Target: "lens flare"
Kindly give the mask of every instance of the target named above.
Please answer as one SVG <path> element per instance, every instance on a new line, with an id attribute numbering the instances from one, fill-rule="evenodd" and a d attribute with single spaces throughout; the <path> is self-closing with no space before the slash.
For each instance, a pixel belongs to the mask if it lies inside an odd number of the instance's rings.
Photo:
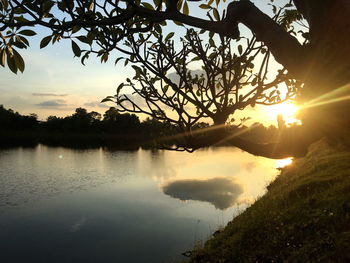
<path id="1" fill-rule="evenodd" d="M 300 125 L 300 120 L 296 119 L 296 115 L 299 109 L 296 105 L 289 101 L 283 103 L 270 106 L 266 107 L 264 109 L 268 114 L 270 118 L 276 121 L 278 115 L 282 115 L 283 117 L 284 122 L 288 125 L 294 123 L 299 123 Z"/>
<path id="2" fill-rule="evenodd" d="M 301 106 L 302 109 L 305 109 L 324 105 L 338 102 L 348 100 L 350 99 L 350 94 L 349 96 L 350 90 L 350 83 L 346 85 L 331 91 L 316 98 L 308 102 Z"/>

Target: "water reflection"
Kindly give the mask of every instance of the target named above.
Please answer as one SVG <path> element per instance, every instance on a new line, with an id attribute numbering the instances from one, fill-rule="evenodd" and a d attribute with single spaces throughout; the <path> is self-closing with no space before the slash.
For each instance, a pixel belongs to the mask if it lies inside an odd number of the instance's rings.
<path id="1" fill-rule="evenodd" d="M 218 209 L 224 210 L 234 205 L 239 197 L 243 192 L 243 188 L 240 184 L 236 183 L 234 179 L 227 177 L 218 177 L 216 178 L 200 180 L 192 179 L 179 180 L 171 182 L 166 183 L 161 187 L 164 193 L 172 197 L 177 198 L 184 201 L 187 200 L 192 200 L 203 201 L 208 202 L 212 204 Z"/>
<path id="2" fill-rule="evenodd" d="M 73 223 L 71 227 L 70 228 L 70 232 L 76 232 L 80 230 L 83 226 L 84 225 L 86 224 L 87 220 L 88 219 L 84 216 L 83 215 L 80 219 Z"/>
<path id="3" fill-rule="evenodd" d="M 179 152 L 142 150 L 134 151 L 109 151 L 104 148 L 79 150 L 59 147 L 55 148 L 39 145 L 35 149 L 21 148 L 0 150 L 0 234 L 1 262 L 104 262 L 174 262 L 181 262 L 181 253 L 193 246 L 200 240 L 204 240 L 219 226 L 223 226 L 265 191 L 265 186 L 277 175 L 276 161 L 253 156 L 231 147 L 212 148 L 200 150 L 192 154 Z M 179 200 L 199 200 L 185 203 Z"/>

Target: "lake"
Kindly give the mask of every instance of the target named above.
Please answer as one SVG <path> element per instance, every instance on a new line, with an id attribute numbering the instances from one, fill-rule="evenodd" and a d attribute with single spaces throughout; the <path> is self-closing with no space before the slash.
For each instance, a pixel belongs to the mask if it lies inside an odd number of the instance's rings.
<path id="1" fill-rule="evenodd" d="M 0 234 L 1 262 L 172 262 L 183 259 L 182 253 L 206 239 L 220 227 L 225 225 L 266 191 L 266 186 L 278 173 L 276 167 L 278 161 L 250 155 L 236 148 L 224 147 L 204 149 L 192 153 L 156 150 L 114 151 L 102 148 L 83 150 L 38 145 L 34 148 L 17 148 L 0 150 Z"/>

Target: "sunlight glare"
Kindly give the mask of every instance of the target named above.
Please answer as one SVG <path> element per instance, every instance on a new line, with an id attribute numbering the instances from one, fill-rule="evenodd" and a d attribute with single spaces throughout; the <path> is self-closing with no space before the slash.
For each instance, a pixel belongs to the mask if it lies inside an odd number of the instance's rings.
<path id="1" fill-rule="evenodd" d="M 284 120 L 287 126 L 288 125 L 293 123 L 297 123 L 300 124 L 300 122 L 295 116 L 298 111 L 298 107 L 296 105 L 289 101 L 290 102 L 286 102 L 266 107 L 265 108 L 269 116 L 275 120 L 277 120 L 277 115 L 282 114 Z"/>
<path id="2" fill-rule="evenodd" d="M 278 168 L 276 169 L 283 168 L 289 165 L 293 162 L 293 158 L 291 157 L 284 159 L 276 160 L 276 168 Z"/>

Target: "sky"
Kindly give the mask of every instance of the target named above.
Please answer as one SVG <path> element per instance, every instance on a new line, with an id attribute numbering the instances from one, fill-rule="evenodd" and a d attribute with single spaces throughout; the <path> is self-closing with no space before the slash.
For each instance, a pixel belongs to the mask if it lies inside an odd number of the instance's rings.
<path id="1" fill-rule="evenodd" d="M 42 38 L 50 33 L 46 30 L 41 28 L 36 30 L 38 35 L 30 38 L 30 48 L 21 52 L 26 64 L 26 68 L 24 73 L 13 74 L 7 67 L 0 69 L 0 105 L 26 115 L 32 113 L 38 114 L 40 120 L 45 120 L 48 116 L 53 115 L 63 117 L 72 114 L 77 107 L 81 107 L 85 108 L 89 111 L 96 111 L 103 114 L 112 104 L 101 104 L 100 101 L 108 95 L 114 95 L 117 86 L 127 78 L 133 76 L 134 70 L 129 67 L 124 67 L 122 62 L 116 66 L 114 64 L 114 60 L 110 59 L 107 63 L 100 63 L 98 58 L 92 57 L 86 61 L 86 66 L 83 66 L 78 58 L 74 58 L 70 41 L 60 41 L 60 43 L 53 45 L 49 45 L 43 49 L 39 49 L 39 44 Z M 276 122 L 274 118 L 265 110 L 256 109 L 248 112 L 247 116 L 251 116 L 254 120 L 264 122 L 268 125 Z M 265 12 L 271 13 L 271 8 L 267 6 L 268 0 L 254 0 L 255 4 Z M 169 26 L 168 30 L 178 30 L 177 26 Z M 195 13 L 198 11 L 190 8 Z M 282 4 L 281 0 L 276 2 Z M 247 29 L 242 29 L 247 33 Z"/>

